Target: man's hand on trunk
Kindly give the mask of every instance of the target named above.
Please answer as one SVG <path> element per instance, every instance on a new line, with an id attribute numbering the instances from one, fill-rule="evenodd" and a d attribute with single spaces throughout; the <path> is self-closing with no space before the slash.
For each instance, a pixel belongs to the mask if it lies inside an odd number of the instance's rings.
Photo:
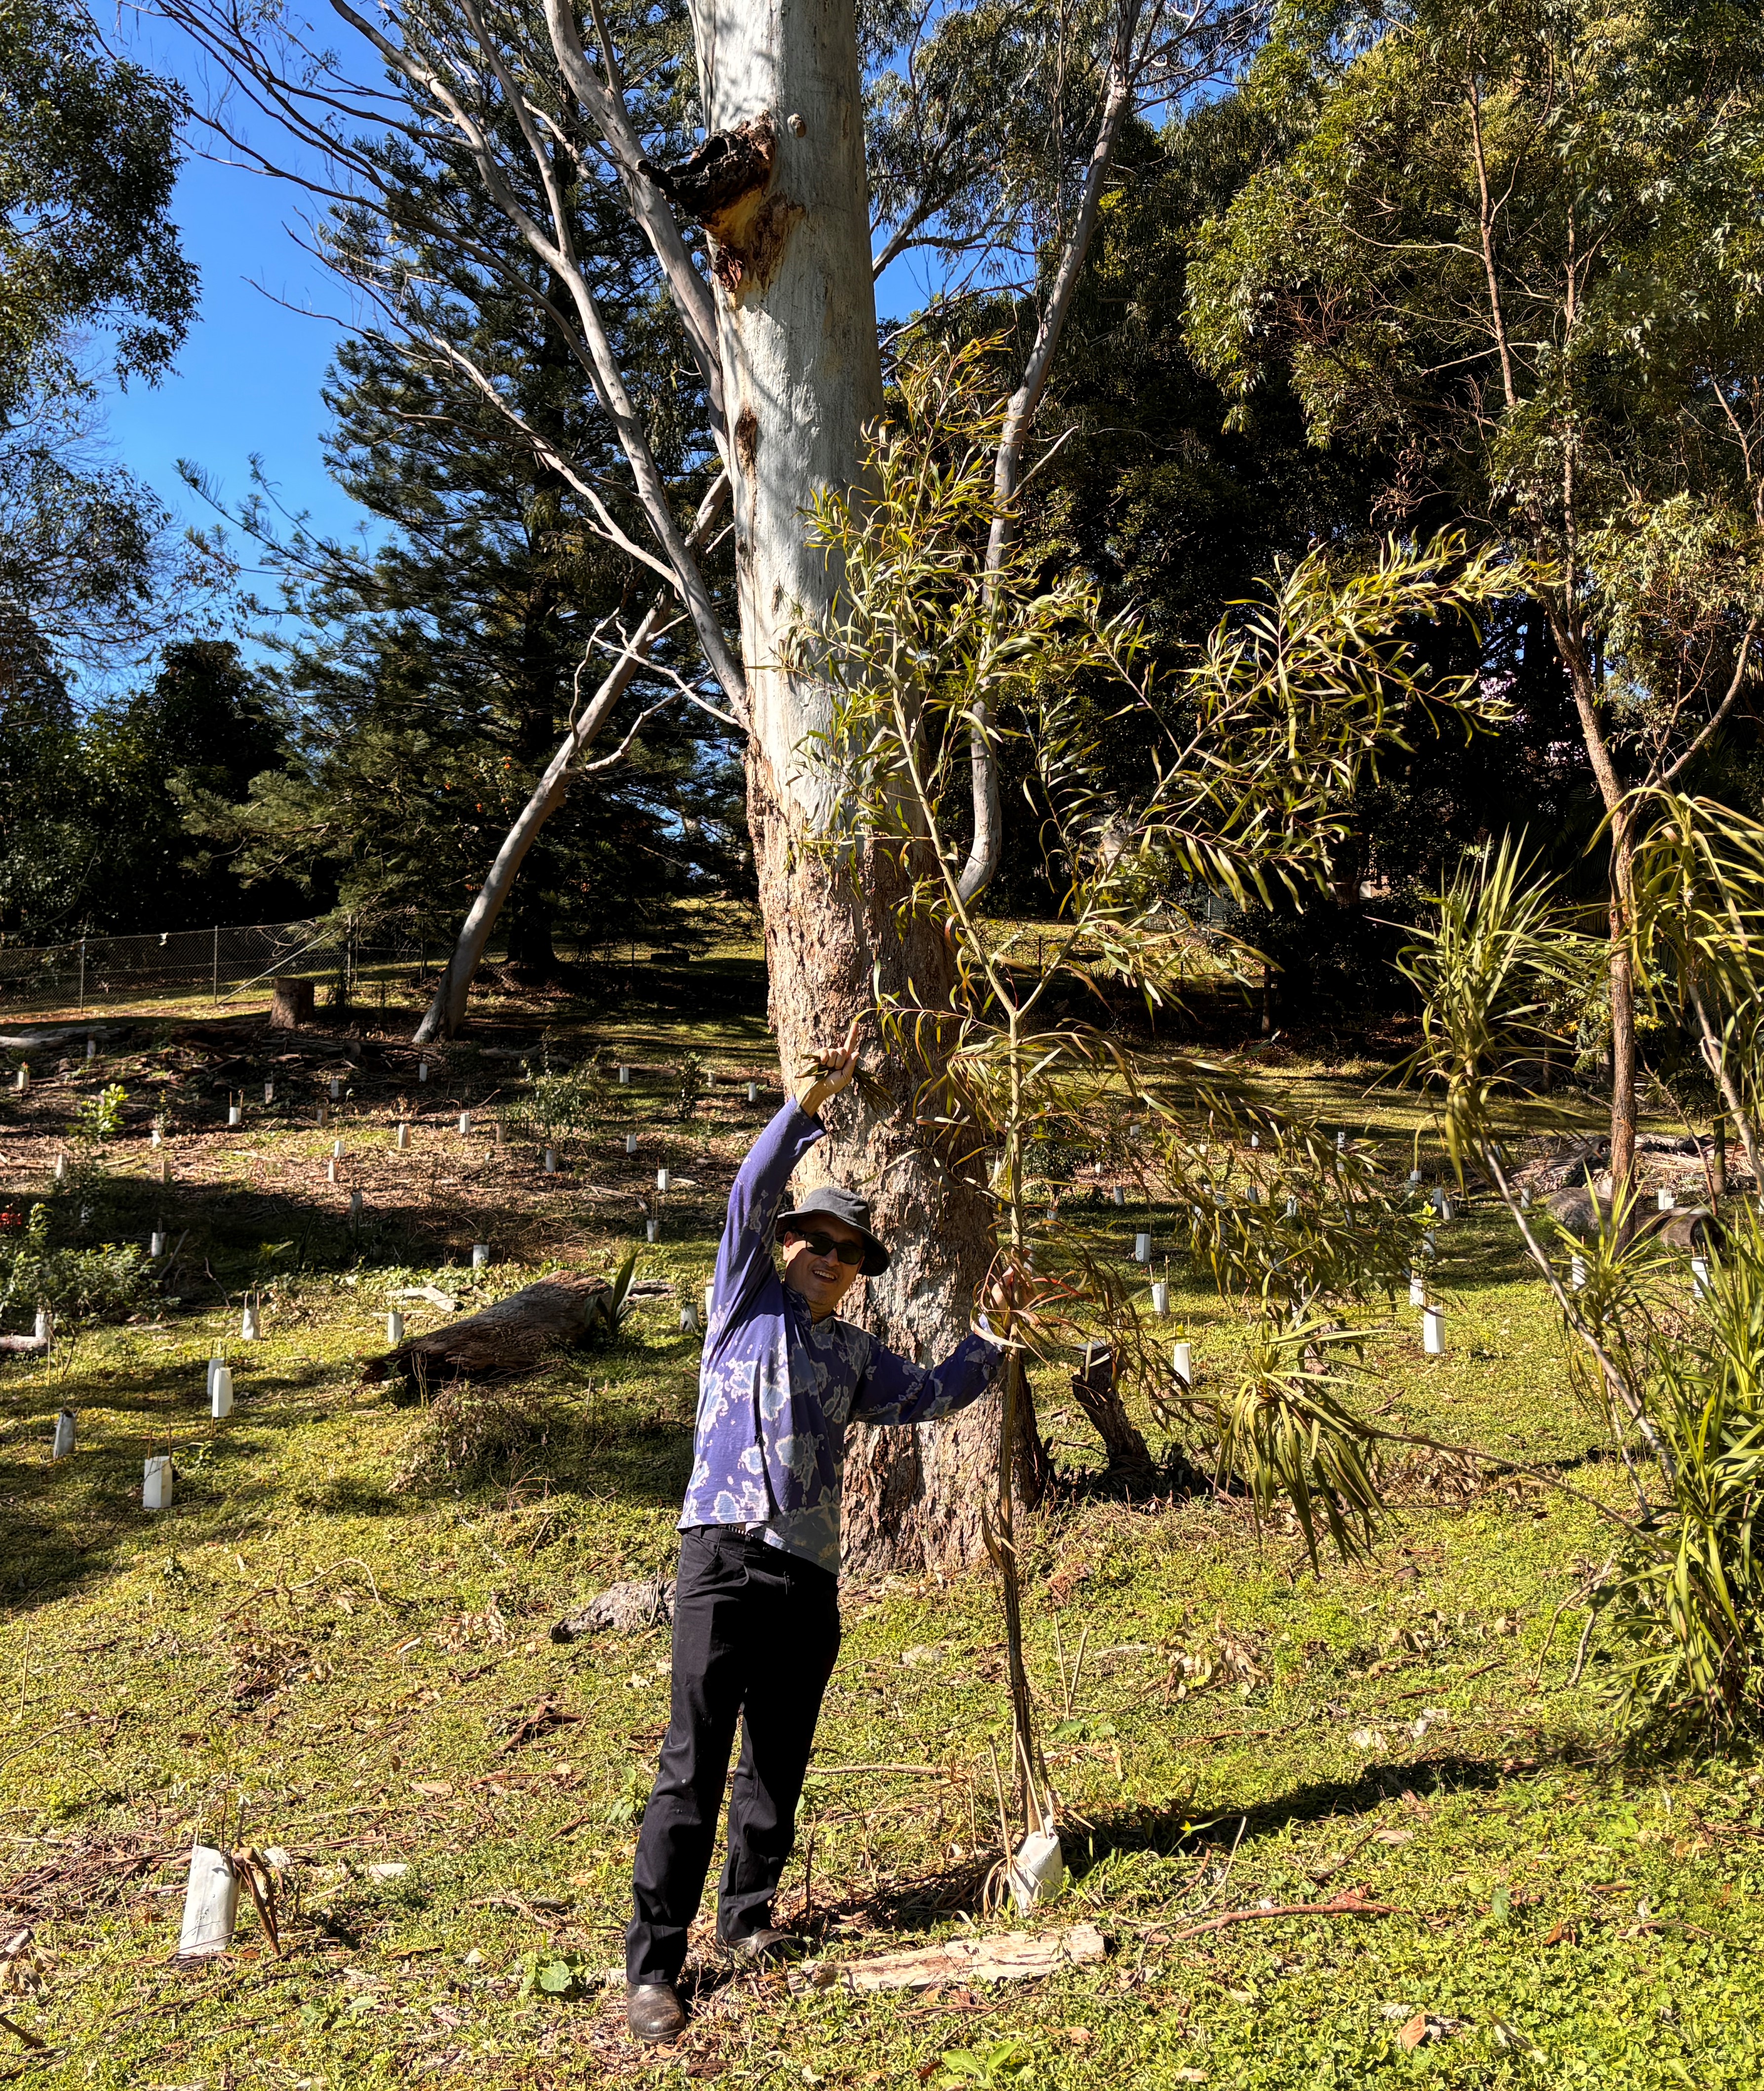
<path id="1" fill-rule="evenodd" d="M 817 1056 L 815 1078 L 797 1094 L 799 1106 L 808 1116 L 817 1117 L 826 1103 L 850 1085 L 856 1072 L 859 1056 L 857 1041 L 860 1020 L 854 1017 L 843 1046 Z"/>

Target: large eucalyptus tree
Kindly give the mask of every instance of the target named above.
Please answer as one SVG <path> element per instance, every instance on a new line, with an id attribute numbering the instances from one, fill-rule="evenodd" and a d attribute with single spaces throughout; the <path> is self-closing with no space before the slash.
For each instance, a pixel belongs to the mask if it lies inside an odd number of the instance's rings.
<path id="1" fill-rule="evenodd" d="M 495 379 L 426 327 L 408 246 L 452 238 L 475 253 L 468 213 L 388 180 L 384 147 L 459 155 L 540 265 L 539 282 L 510 284 L 559 330 L 618 443 L 618 479 L 527 433 L 596 513 L 602 534 L 657 583 L 655 603 L 606 640 L 607 668 L 500 851 L 424 1035 L 452 1028 L 495 911 L 587 743 L 612 716 L 662 623 L 684 619 L 702 658 L 691 693 L 726 710 L 747 739 L 749 812 L 766 933 L 773 1023 L 787 1076 L 882 987 L 935 994 L 951 964 L 940 939 L 897 918 L 899 867 L 853 848 L 835 862 L 813 845 L 830 817 L 825 772 L 804 757 L 833 719 L 832 693 L 813 673 L 786 666 L 787 640 L 835 609 L 841 576 L 804 528 L 810 503 L 853 482 L 864 429 L 883 407 L 874 265 L 915 244 L 1023 255 L 1038 316 L 998 452 L 999 555 L 1011 531 L 1010 499 L 1123 123 L 1133 108 L 1176 100 L 1218 61 L 1247 13 L 1235 0 L 1099 0 L 1076 8 L 981 5 L 947 11 L 925 56 L 878 99 L 887 171 L 873 203 L 865 163 L 866 86 L 855 0 L 690 0 L 687 10 L 571 0 L 396 0 L 371 12 L 332 0 L 333 13 L 360 42 L 343 57 L 306 46 L 298 22 L 231 0 L 163 0 L 163 10 L 219 58 L 256 108 L 324 160 L 332 193 L 379 215 L 382 244 L 350 265 L 389 313 L 517 420 Z M 985 1199 L 903 1108 L 922 1071 L 885 1063 L 817 1162 L 871 1188 L 883 1225 L 907 1247 L 868 1304 L 900 1343 L 938 1347 L 965 1325 L 991 1243 Z M 848 1468 L 847 1546 L 864 1561 L 975 1558 L 982 1546 L 975 1471 L 997 1418 L 981 1412 L 938 1432 L 878 1438 Z M 707 406 L 704 426 L 675 449 L 686 483 L 718 475 L 695 509 L 615 351 L 606 299 L 666 298 Z M 610 287 L 576 236 L 574 192 L 588 183 L 615 191 L 645 239 L 643 279 Z M 973 721 L 975 839 L 964 888 L 977 895 L 997 864 L 998 828 L 994 742 L 984 714 Z M 731 502 L 740 632 L 728 633 L 697 552 Z M 873 14 L 872 73 L 882 72 L 912 11 Z M 220 124 L 239 150 L 272 162 L 237 122 Z"/>

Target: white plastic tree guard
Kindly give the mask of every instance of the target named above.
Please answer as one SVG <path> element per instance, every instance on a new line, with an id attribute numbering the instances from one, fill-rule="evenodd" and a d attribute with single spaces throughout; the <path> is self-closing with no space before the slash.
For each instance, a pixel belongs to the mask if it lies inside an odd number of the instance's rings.
<path id="1" fill-rule="evenodd" d="M 215 1420 L 222 1420 L 231 1413 L 234 1404 L 233 1378 L 230 1367 L 222 1362 L 216 1365 L 210 1375 L 210 1401 L 211 1416 Z"/>
<path id="2" fill-rule="evenodd" d="M 638 1138 L 636 1132 L 628 1132 L 625 1139 L 625 1151 L 628 1156 L 634 1156 L 637 1150 Z"/>
<path id="3" fill-rule="evenodd" d="M 1249 1143 L 1252 1150 L 1259 1150 L 1261 1144 L 1259 1132 L 1252 1132 Z"/>
<path id="4" fill-rule="evenodd" d="M 746 1101 L 749 1106 L 757 1102 L 758 1086 L 757 1082 L 750 1080 L 746 1084 Z"/>
<path id="5" fill-rule="evenodd" d="M 659 1167 L 656 1173 L 656 1188 L 658 1192 L 665 1193 L 670 1189 L 670 1172 L 666 1167 Z"/>
<path id="6" fill-rule="evenodd" d="M 89 1063 L 97 1057 L 97 1047 L 96 1038 L 88 1036 L 85 1042 L 85 1058 Z"/>
<path id="7" fill-rule="evenodd" d="M 52 1311 L 47 1303 L 40 1303 L 36 1310 L 33 1334 L 36 1341 L 47 1347 L 53 1339 L 54 1326 Z"/>
<path id="8" fill-rule="evenodd" d="M 1151 1245 L 1152 1239 L 1149 1232 L 1140 1232 L 1136 1234 L 1133 1253 L 1133 1261 L 1143 1265 L 1149 1264 L 1152 1250 Z"/>
<path id="9" fill-rule="evenodd" d="M 342 1100 L 342 1084 L 340 1077 L 334 1076 L 329 1079 L 328 1088 L 329 1100 L 334 1102 Z"/>
<path id="10" fill-rule="evenodd" d="M 1693 1295 L 1699 1300 L 1708 1298 L 1712 1290 L 1712 1279 L 1710 1263 L 1705 1257 L 1692 1256 L 1690 1265 Z"/>
<path id="11" fill-rule="evenodd" d="M 28 1065 L 21 1065 L 17 1071 L 15 1084 L 17 1093 L 24 1094 L 28 1093 L 30 1087 L 30 1071 Z"/>
<path id="12" fill-rule="evenodd" d="M 645 1221 L 645 1239 L 648 1243 L 653 1244 L 658 1240 L 660 1222 L 657 1218 L 652 1217 Z"/>
<path id="13" fill-rule="evenodd" d="M 1125 1196 L 1124 1187 L 1119 1184 L 1113 1187 L 1113 1202 L 1118 1207 L 1124 1206 Z"/>
<path id="14" fill-rule="evenodd" d="M 179 1958 L 207 1957 L 229 1950 L 236 1925 L 239 1896 L 239 1876 L 229 1856 L 218 1848 L 199 1843 L 192 1846 L 179 1947 Z"/>
<path id="15" fill-rule="evenodd" d="M 273 1104 L 274 1101 L 275 1086 L 274 1080 L 266 1080 L 263 1084 L 263 1102 L 266 1106 Z"/>
<path id="16" fill-rule="evenodd" d="M 1588 1280 L 1588 1270 L 1585 1261 L 1581 1256 L 1575 1255 L 1571 1257 L 1570 1270 L 1570 1282 L 1572 1289 L 1577 1291 L 1585 1287 Z"/>
<path id="17" fill-rule="evenodd" d="M 261 1339 L 261 1327 L 260 1311 L 256 1303 L 248 1300 L 244 1304 L 240 1330 L 240 1340 L 244 1341 L 257 1341 Z"/>
<path id="18" fill-rule="evenodd" d="M 1429 1304 L 1424 1308 L 1423 1319 L 1424 1352 L 1430 1356 L 1444 1355 L 1446 1348 L 1443 1308 L 1436 1304 Z"/>
<path id="19" fill-rule="evenodd" d="M 157 1511 L 170 1507 L 173 1499 L 175 1482 L 172 1461 L 170 1455 L 149 1456 L 144 1460 L 142 1504 L 145 1510 Z"/>
<path id="20" fill-rule="evenodd" d="M 460 1113 L 458 1123 L 458 1131 L 462 1136 L 469 1136 L 472 1131 L 472 1113 L 468 1110 Z"/>
<path id="21" fill-rule="evenodd" d="M 1418 1269 L 1412 1268 L 1409 1278 L 1408 1303 L 1412 1308 L 1425 1307 L 1426 1304 L 1426 1291 L 1425 1278 Z"/>
<path id="22" fill-rule="evenodd" d="M 334 1184 L 338 1181 L 338 1162 L 336 1156 L 333 1155 L 326 1158 L 326 1175 L 327 1181 Z"/>
<path id="23" fill-rule="evenodd" d="M 1042 1829 L 1025 1838 L 1013 1855 L 1010 1873 L 1011 1893 L 1019 1912 L 1027 1912 L 1039 1902 L 1054 1895 L 1064 1882 L 1065 1870 L 1060 1843 L 1050 1817 L 1044 1818 Z"/>
<path id="24" fill-rule="evenodd" d="M 388 1311 L 386 1319 L 386 1341 L 390 1346 L 399 1346 L 405 1339 L 405 1317 L 400 1310 L 392 1309 Z"/>
<path id="25" fill-rule="evenodd" d="M 703 1317 L 707 1329 L 712 1316 L 714 1292 L 714 1280 L 706 1280 L 703 1290 Z"/>
<path id="26" fill-rule="evenodd" d="M 166 1235 L 164 1231 L 156 1230 L 149 1235 L 149 1257 L 156 1260 L 163 1257 L 166 1250 Z"/>
<path id="27" fill-rule="evenodd" d="M 243 1112 L 241 1106 L 236 1103 L 229 1103 L 227 1123 L 229 1129 L 237 1129 L 243 1123 Z"/>
<path id="28" fill-rule="evenodd" d="M 1169 1287 L 1167 1281 L 1158 1280 L 1154 1282 L 1151 1287 L 1151 1304 L 1153 1314 L 1163 1318 L 1169 1314 Z"/>
<path id="29" fill-rule="evenodd" d="M 1172 1345 L 1172 1368 L 1176 1378 L 1184 1386 L 1193 1386 L 1192 1341 L 1181 1339 Z"/>
<path id="30" fill-rule="evenodd" d="M 320 1129 L 323 1129 L 328 1123 L 328 1106 L 323 1100 L 320 1100 L 317 1106 L 317 1124 Z"/>
<path id="31" fill-rule="evenodd" d="M 65 1407 L 58 1412 L 55 1422 L 51 1451 L 51 1461 L 58 1461 L 71 1455 L 75 1449 L 76 1423 L 75 1411 Z"/>
<path id="32" fill-rule="evenodd" d="M 1335 1146 L 1338 1152 L 1344 1151 L 1347 1145 L 1347 1136 L 1344 1131 L 1337 1130 L 1335 1137 Z"/>
<path id="33" fill-rule="evenodd" d="M 543 1172 L 548 1174 L 558 1174 L 558 1160 L 556 1149 L 548 1146 L 544 1149 L 542 1162 Z"/>
<path id="34" fill-rule="evenodd" d="M 472 1269 L 477 1270 L 487 1267 L 490 1261 L 490 1252 L 489 1245 L 482 1243 L 477 1243 L 472 1245 Z"/>
<path id="35" fill-rule="evenodd" d="M 429 1078 L 429 1061 L 425 1058 L 420 1059 L 417 1076 L 419 1084 L 426 1084 Z"/>
<path id="36" fill-rule="evenodd" d="M 1297 1218 L 1299 1212 L 1299 1202 L 1296 1196 L 1287 1198 L 1284 1210 L 1284 1217 L 1288 1220 Z"/>
<path id="37" fill-rule="evenodd" d="M 628 1086 L 630 1083 L 631 1068 L 628 1063 L 619 1063 L 617 1069 L 617 1079 L 619 1085 Z"/>
<path id="38" fill-rule="evenodd" d="M 1661 1188 L 1657 1192 L 1656 1205 L 1658 1211 L 1670 1212 L 1675 1209 L 1676 1198 L 1674 1191 L 1669 1188 Z"/>
<path id="39" fill-rule="evenodd" d="M 364 1198 L 362 1191 L 358 1188 L 351 1190 L 349 1203 L 349 1217 L 352 1224 L 360 1224 L 364 1214 Z"/>
<path id="40" fill-rule="evenodd" d="M 679 1325 L 681 1333 L 697 1333 L 700 1325 L 696 1303 L 689 1300 L 681 1303 L 679 1315 Z"/>
<path id="41" fill-rule="evenodd" d="M 343 1159 L 344 1148 L 343 1140 L 339 1138 L 334 1140 L 332 1150 L 333 1157 L 339 1160 Z"/>
<path id="42" fill-rule="evenodd" d="M 1422 1179 L 1419 1169 L 1412 1169 L 1408 1176 L 1407 1180 L 1408 1185 L 1412 1189 L 1419 1188 Z"/>
<path id="43" fill-rule="evenodd" d="M 395 1147 L 399 1151 L 408 1150 L 410 1144 L 410 1127 L 407 1121 L 399 1120 L 395 1127 Z"/>
<path id="44" fill-rule="evenodd" d="M 67 1181 L 69 1174 L 68 1158 L 65 1153 L 59 1153 L 56 1156 L 54 1168 L 54 1181 L 58 1184 L 63 1184 Z"/>

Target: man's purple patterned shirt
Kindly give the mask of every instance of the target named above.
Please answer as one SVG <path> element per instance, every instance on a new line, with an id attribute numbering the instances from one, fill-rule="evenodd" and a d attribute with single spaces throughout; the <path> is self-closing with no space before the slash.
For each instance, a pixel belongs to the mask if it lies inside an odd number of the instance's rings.
<path id="1" fill-rule="evenodd" d="M 736 1176 L 718 1259 L 701 1369 L 692 1468 L 679 1528 L 740 1523 L 762 1526 L 768 1542 L 838 1573 L 840 1554 L 840 1509 L 847 1422 L 906 1425 L 948 1414 L 970 1404 L 991 1384 L 1005 1353 L 984 1334 L 971 1334 L 938 1367 L 919 1367 L 888 1349 L 868 1331 L 832 1315 L 815 1325 L 804 1300 L 781 1281 L 772 1249 L 792 1169 L 826 1129 L 791 1100 L 762 1132 Z"/>

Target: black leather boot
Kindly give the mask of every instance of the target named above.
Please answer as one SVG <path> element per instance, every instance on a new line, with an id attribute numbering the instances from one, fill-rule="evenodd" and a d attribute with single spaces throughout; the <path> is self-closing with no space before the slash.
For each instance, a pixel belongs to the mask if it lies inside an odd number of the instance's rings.
<path id="1" fill-rule="evenodd" d="M 631 2033 L 637 2041 L 652 2044 L 674 2040 L 684 2028 L 687 2017 L 675 1987 L 668 1982 L 628 1985 L 628 1989 L 627 2022 Z"/>

